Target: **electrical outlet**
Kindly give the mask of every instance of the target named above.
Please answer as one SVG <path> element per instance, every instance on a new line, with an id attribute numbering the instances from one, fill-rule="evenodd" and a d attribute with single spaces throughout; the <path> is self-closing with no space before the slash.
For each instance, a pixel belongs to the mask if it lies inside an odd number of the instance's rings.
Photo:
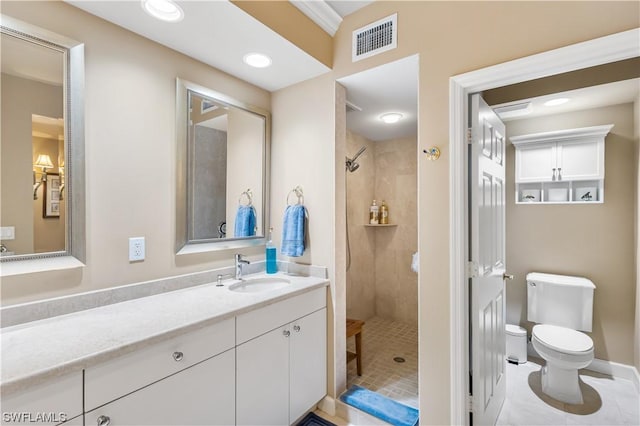
<path id="1" fill-rule="evenodd" d="M 134 261 L 141 261 L 145 259 L 145 237 L 135 237 L 133 238 L 129 238 L 129 261 L 133 262 Z"/>

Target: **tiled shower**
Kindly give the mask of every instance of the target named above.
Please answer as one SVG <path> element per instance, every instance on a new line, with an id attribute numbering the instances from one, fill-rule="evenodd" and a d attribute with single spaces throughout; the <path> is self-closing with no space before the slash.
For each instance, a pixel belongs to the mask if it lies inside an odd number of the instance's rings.
<path id="1" fill-rule="evenodd" d="M 417 250 L 417 176 L 416 141 L 415 137 L 373 142 L 348 130 L 347 135 L 347 156 L 353 155 L 363 146 L 368 148 L 358 160 L 360 167 L 355 171 L 346 175 L 347 213 L 350 253 L 350 266 L 347 272 L 347 318 L 365 320 L 362 336 L 363 368 L 362 376 L 357 376 L 355 360 L 348 365 L 348 386 L 356 384 L 378 392 L 404 403 L 417 407 L 418 399 L 417 359 L 418 351 L 417 331 L 418 323 L 418 276 L 411 268 L 412 256 Z M 394 226 L 366 226 L 369 221 L 369 207 L 375 198 L 379 206 L 383 199 L 389 208 L 389 223 Z M 354 351 L 354 342 L 352 337 L 347 343 L 348 349 Z"/>

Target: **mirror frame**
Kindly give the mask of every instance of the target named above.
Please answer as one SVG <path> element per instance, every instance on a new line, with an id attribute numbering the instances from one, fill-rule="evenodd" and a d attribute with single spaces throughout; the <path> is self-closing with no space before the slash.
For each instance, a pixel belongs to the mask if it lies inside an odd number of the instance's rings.
<path id="1" fill-rule="evenodd" d="M 63 105 L 65 141 L 64 140 L 66 204 L 65 251 L 13 255 L 0 257 L 1 262 L 71 256 L 84 263 L 86 250 L 85 231 L 85 141 L 84 114 L 84 44 L 69 38 L 0 13 L 0 32 L 36 44 L 59 51 L 63 54 L 64 66 Z"/>
<path id="2" fill-rule="evenodd" d="M 262 245 L 266 244 L 266 230 L 269 223 L 269 207 L 270 157 L 271 119 L 270 113 L 263 109 L 240 101 L 221 93 L 177 77 L 176 82 L 176 139 L 177 143 L 176 170 L 177 185 L 176 190 L 176 245 L 175 250 L 177 255 L 233 249 Z M 262 188 L 263 194 L 262 213 L 262 234 L 254 237 L 189 240 L 188 215 L 189 217 L 188 176 L 189 165 L 188 148 L 189 90 L 222 103 L 264 117 L 265 131 L 263 139 L 263 177 Z"/>

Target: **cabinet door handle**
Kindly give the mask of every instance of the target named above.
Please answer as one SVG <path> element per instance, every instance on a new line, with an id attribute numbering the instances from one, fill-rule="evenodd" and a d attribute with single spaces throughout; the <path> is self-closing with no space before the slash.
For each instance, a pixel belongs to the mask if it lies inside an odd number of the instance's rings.
<path id="1" fill-rule="evenodd" d="M 97 418 L 97 426 L 108 426 L 110 423 L 110 417 L 103 415 L 102 415 Z"/>
<path id="2" fill-rule="evenodd" d="M 552 181 L 555 181 L 556 179 L 556 173 L 557 169 L 555 168 L 553 168 L 552 171 L 553 171 L 552 176 Z"/>
<path id="3" fill-rule="evenodd" d="M 562 180 L 561 170 L 563 169 L 559 168 L 557 169 L 558 173 L 558 177 L 557 180 Z"/>
<path id="4" fill-rule="evenodd" d="M 178 362 L 182 360 L 184 356 L 183 352 L 177 351 L 172 354 L 174 360 Z"/>
<path id="5" fill-rule="evenodd" d="M 299 325 L 294 325 L 294 327 L 293 328 L 295 332 L 300 332 L 301 328 Z"/>
<path id="6" fill-rule="evenodd" d="M 283 334 L 285 337 L 289 337 L 290 336 L 290 332 L 289 330 L 285 330 L 284 329 Z"/>

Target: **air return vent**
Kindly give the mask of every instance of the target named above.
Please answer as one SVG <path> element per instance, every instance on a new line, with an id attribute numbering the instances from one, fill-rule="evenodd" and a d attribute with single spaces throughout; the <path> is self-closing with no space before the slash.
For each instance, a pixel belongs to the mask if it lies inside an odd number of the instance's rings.
<path id="1" fill-rule="evenodd" d="M 361 28 L 354 31 L 352 37 L 352 61 L 354 62 L 393 49 L 397 47 L 397 13 Z"/>

